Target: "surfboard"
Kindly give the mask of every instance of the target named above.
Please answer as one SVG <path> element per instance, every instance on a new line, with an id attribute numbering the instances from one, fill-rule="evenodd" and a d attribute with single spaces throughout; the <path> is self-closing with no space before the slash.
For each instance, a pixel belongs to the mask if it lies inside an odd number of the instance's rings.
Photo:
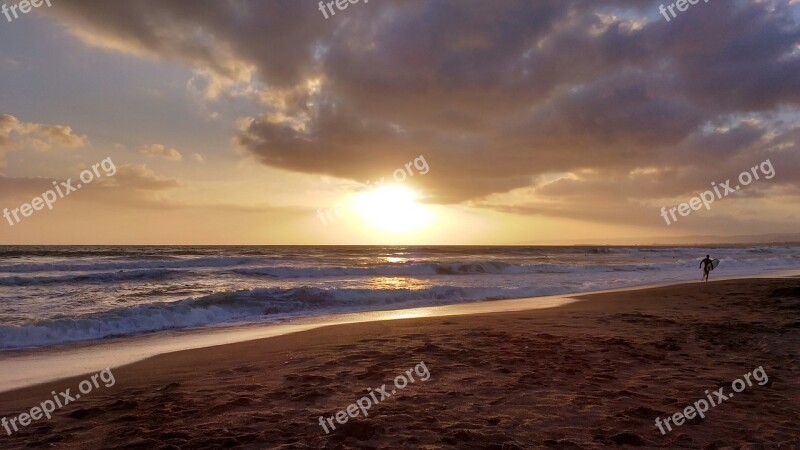
<path id="1" fill-rule="evenodd" d="M 713 270 L 714 269 L 719 265 L 720 261 L 719 259 L 715 259 L 713 260 L 712 261 L 712 265 L 711 269 Z"/>

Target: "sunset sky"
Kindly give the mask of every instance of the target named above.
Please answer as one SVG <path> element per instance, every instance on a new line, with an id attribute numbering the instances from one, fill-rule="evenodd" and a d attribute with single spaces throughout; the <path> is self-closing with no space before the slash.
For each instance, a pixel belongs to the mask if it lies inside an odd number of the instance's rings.
<path id="1" fill-rule="evenodd" d="M 80 172 L 110 156 L 117 170 L 13 225 L 0 218 L 0 244 L 494 244 L 651 243 L 683 236 L 726 236 L 798 233 L 800 201 L 800 0 L 702 1 L 668 21 L 659 13 L 660 1 L 631 0 L 473 1 L 377 0 L 355 3 L 326 20 L 314 0 L 52 0 L 52 7 L 43 6 L 10 22 L 0 15 L 0 208 L 16 209 L 53 187 L 53 180 L 77 179 Z M 769 159 L 776 172 L 668 226 L 660 213 Z M 393 180 L 398 169 L 407 175 L 401 183 Z"/>

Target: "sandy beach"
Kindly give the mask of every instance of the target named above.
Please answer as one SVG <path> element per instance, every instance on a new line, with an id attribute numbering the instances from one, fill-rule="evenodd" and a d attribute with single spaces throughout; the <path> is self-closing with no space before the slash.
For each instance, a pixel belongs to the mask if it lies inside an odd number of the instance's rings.
<path id="1" fill-rule="evenodd" d="M 161 355 L 113 371 L 115 382 L 111 388 L 102 386 L 54 413 L 52 420 L 39 420 L 11 435 L 3 434 L 1 448 L 319 448 L 462 448 L 491 449 L 540 448 L 572 449 L 629 446 L 672 448 L 797 448 L 800 444 L 800 390 L 798 350 L 800 346 L 800 279 L 733 280 L 584 296 L 583 301 L 556 308 L 517 312 L 413 319 L 332 326 L 279 337 Z M 726 397 L 732 392 L 731 382 L 761 367 L 768 380 L 751 385 L 692 420 L 661 434 L 654 419 L 670 417 L 723 386 Z M 335 414 L 382 384 L 394 388 L 393 380 L 423 361 L 431 378 L 416 381 L 343 425 L 335 422 Z M 70 387 L 74 395 L 84 376 L 1 394 L 0 415 L 11 419 Z M 336 429 L 326 434 L 318 420 L 333 416 Z"/>
<path id="2" fill-rule="evenodd" d="M 658 1 L 503 0 L 499 1 L 240 0 L 196 1 L 11 0 L 0 3 L 0 296 L 0 449 L 461 449 L 472 450 L 654 448 L 800 450 L 800 97 L 800 0 Z"/>

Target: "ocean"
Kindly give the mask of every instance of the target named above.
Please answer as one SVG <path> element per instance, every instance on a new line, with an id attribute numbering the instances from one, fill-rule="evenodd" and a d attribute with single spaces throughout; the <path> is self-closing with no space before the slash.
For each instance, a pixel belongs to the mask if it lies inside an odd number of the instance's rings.
<path id="1" fill-rule="evenodd" d="M 701 279 L 700 261 L 707 253 L 723 262 L 711 277 L 750 275 L 800 268 L 799 246 L 670 247 L 565 247 L 389 246 L 351 247 L 261 246 L 197 247 L 101 246 L 0 246 L 0 350 L 39 347 L 160 331 L 260 322 L 278 322 L 293 318 L 349 312 L 415 307 L 583 292 L 640 285 Z"/>

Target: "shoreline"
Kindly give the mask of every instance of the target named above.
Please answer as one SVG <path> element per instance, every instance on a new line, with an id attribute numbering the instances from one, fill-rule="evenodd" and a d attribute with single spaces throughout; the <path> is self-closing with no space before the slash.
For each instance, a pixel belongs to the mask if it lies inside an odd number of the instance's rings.
<path id="1" fill-rule="evenodd" d="M 507 448 L 595 448 L 613 445 L 717 448 L 751 443 L 772 448 L 792 448 L 800 443 L 800 429 L 794 419 L 800 406 L 797 350 L 800 346 L 800 323 L 791 314 L 799 308 L 800 281 L 791 277 L 729 280 L 587 295 L 590 299 L 555 308 L 462 315 L 422 317 L 324 327 L 288 335 L 165 354 L 113 369 L 117 385 L 100 391 L 11 436 L 0 436 L 11 448 L 57 442 L 64 448 L 155 448 L 167 445 L 180 447 L 313 448 L 409 448 L 503 445 Z M 381 386 L 423 360 L 432 377 L 377 405 L 367 417 L 359 417 L 325 435 L 316 419 L 334 414 L 365 394 L 365 388 Z M 703 396 L 704 390 L 726 385 L 761 366 L 770 382 L 747 389 L 741 396 L 710 411 L 703 421 L 694 420 L 662 436 L 653 421 L 677 412 Z M 12 417 L 49 397 L 49 392 L 74 387 L 85 377 L 81 376 L 0 394 L 0 416 Z"/>
<path id="2" fill-rule="evenodd" d="M 587 297 L 599 295 L 695 284 L 699 281 L 675 281 L 576 293 L 509 299 L 480 301 L 438 306 L 428 306 L 400 309 L 376 310 L 303 317 L 272 323 L 250 323 L 163 331 L 137 335 L 114 337 L 93 341 L 83 341 L 50 347 L 17 349 L 0 351 L 0 372 L 15 375 L 4 376 L 0 383 L 0 394 L 45 383 L 49 383 L 92 372 L 99 367 L 118 367 L 139 362 L 157 356 L 187 350 L 199 349 L 288 335 L 326 327 L 424 317 L 440 317 L 522 311 L 561 307 L 579 301 L 585 301 Z M 752 275 L 721 277 L 711 282 L 768 278 L 800 277 L 800 270 L 788 270 L 784 269 Z"/>

